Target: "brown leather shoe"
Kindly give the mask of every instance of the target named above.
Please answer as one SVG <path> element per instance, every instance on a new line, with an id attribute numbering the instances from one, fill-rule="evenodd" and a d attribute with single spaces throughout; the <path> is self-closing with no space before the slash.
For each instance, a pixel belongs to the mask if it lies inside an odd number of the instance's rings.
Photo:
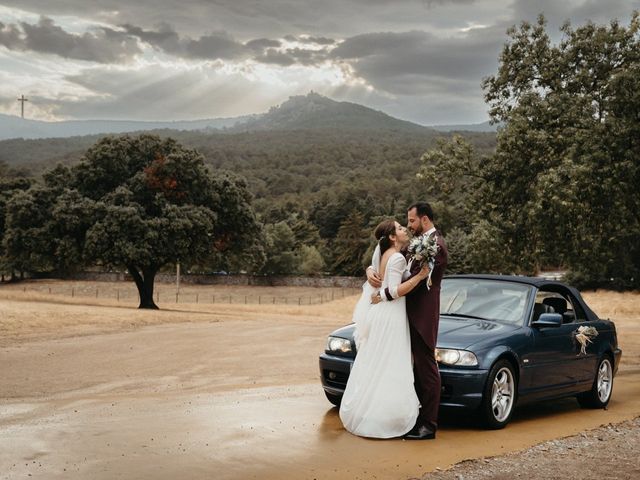
<path id="1" fill-rule="evenodd" d="M 430 440 L 436 438 L 436 432 L 425 426 L 421 425 L 414 428 L 403 437 L 408 440 Z"/>

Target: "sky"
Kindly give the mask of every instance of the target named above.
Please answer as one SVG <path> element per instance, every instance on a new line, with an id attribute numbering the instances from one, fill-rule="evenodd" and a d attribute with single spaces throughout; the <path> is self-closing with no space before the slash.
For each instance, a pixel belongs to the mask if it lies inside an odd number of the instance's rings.
<path id="1" fill-rule="evenodd" d="M 422 125 L 480 123 L 488 119 L 481 86 L 482 79 L 495 73 L 508 26 L 534 20 L 543 12 L 553 38 L 560 39 L 559 26 L 567 20 L 577 26 L 589 21 L 602 24 L 616 18 L 627 25 L 633 10 L 640 10 L 640 0 L 219 0 L 0 0 L 0 114 L 20 115 L 19 95 L 26 96 L 25 118 L 50 121 L 73 119 L 152 120 L 162 121 L 230 117 L 263 112 L 293 96 L 313 91 L 337 100 L 355 102 Z"/>

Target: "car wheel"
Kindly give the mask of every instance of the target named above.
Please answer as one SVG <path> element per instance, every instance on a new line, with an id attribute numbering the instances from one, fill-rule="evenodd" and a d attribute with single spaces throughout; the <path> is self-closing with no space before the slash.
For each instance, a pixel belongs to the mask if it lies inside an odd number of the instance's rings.
<path id="1" fill-rule="evenodd" d="M 325 391 L 325 394 L 328 400 L 334 405 L 338 407 L 339 407 L 342 399 L 342 394 L 338 395 L 329 393 L 330 392 Z"/>
<path id="2" fill-rule="evenodd" d="M 517 383 L 512 364 L 506 360 L 500 360 L 494 364 L 489 373 L 483 393 L 483 400 L 480 407 L 480 411 L 484 425 L 490 429 L 499 429 L 504 428 L 511 418 L 514 410 L 517 390 Z"/>
<path id="3" fill-rule="evenodd" d="M 604 356 L 599 363 L 591 390 L 587 392 L 582 393 L 577 396 L 578 401 L 582 407 L 589 408 L 605 408 L 608 404 L 611 397 L 613 385 L 613 367 L 609 356 Z"/>

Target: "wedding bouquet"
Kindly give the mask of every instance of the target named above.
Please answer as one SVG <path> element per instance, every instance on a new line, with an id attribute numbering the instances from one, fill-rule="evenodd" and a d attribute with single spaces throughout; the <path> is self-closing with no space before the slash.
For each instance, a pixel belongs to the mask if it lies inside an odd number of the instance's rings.
<path id="1" fill-rule="evenodd" d="M 437 235 L 422 235 L 414 238 L 409 242 L 408 251 L 412 260 L 419 262 L 420 266 L 428 265 L 429 269 L 429 275 L 427 279 L 427 289 L 432 285 L 431 276 L 435 263 L 435 258 L 438 252 Z"/>

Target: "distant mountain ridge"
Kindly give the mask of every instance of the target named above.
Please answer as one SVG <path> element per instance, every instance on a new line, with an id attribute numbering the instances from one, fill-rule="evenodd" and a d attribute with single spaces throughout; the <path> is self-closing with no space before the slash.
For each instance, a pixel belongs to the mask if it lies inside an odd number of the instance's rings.
<path id="1" fill-rule="evenodd" d="M 0 114 L 0 140 L 22 138 L 27 139 L 60 138 L 101 134 L 114 134 L 158 130 L 214 131 L 232 133 L 255 131 L 319 129 L 389 130 L 411 132 L 423 132 L 432 129 L 414 123 L 398 119 L 379 111 L 355 103 L 335 101 L 311 91 L 308 95 L 291 97 L 280 105 L 272 107 L 267 113 L 228 118 L 207 119 L 190 121 L 152 122 L 138 121 L 82 120 L 54 122 L 48 122 L 24 119 L 18 117 Z"/>
<path id="2" fill-rule="evenodd" d="M 161 122 L 139 121 L 95 120 L 80 120 L 52 122 L 24 119 L 19 117 L 0 114 L 0 140 L 19 138 L 31 139 L 52 138 L 60 138 L 101 134 L 115 134 L 138 131 L 147 131 L 163 129 L 180 130 L 218 130 L 230 127 L 253 118 L 253 115 L 231 118 L 208 119 L 188 121 L 175 121 Z"/>
<path id="3" fill-rule="evenodd" d="M 164 122 L 146 121 L 78 120 L 71 121 L 49 122 L 25 119 L 14 116 L 0 114 L 0 140 L 19 139 L 67 138 L 92 135 L 115 134 L 160 130 L 189 131 L 208 131 L 220 133 L 237 133 L 257 131 L 310 130 L 346 129 L 351 130 L 380 130 L 412 133 L 464 131 L 475 132 L 495 132 L 497 128 L 488 122 L 472 125 L 445 125 L 425 126 L 393 117 L 383 112 L 355 103 L 334 100 L 311 91 L 308 95 L 293 96 L 281 104 L 273 107 L 266 113 L 227 118 L 219 118 L 188 121 L 168 121 Z"/>

